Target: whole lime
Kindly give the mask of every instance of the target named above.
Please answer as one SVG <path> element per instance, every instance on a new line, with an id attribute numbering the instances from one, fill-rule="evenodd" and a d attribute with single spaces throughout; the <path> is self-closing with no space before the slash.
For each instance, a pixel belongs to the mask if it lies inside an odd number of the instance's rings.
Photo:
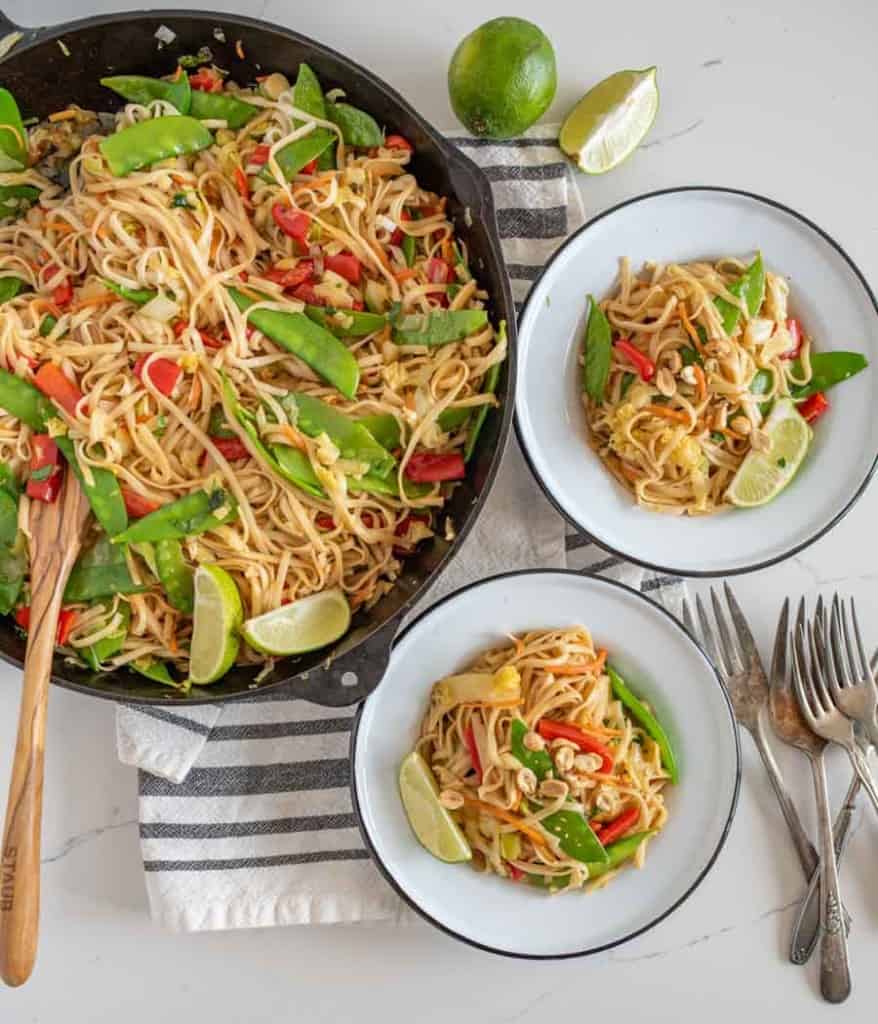
<path id="1" fill-rule="evenodd" d="M 518 135 L 536 122 L 550 105 L 555 94 L 557 81 L 554 49 L 545 34 L 533 23 L 516 17 L 500 17 L 484 23 L 464 38 L 455 51 L 449 67 L 448 80 L 451 105 L 458 118 L 476 136 L 501 139 Z"/>

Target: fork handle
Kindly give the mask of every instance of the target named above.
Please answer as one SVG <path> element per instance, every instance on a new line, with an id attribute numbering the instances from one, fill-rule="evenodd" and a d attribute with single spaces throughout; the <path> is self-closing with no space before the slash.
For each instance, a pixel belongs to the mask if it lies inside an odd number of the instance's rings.
<path id="1" fill-rule="evenodd" d="M 819 888 L 820 872 L 818 868 L 811 876 L 807 890 L 795 920 L 791 938 L 790 955 L 791 962 L 798 965 L 804 965 L 810 958 L 817 943 L 820 932 L 820 911 Z M 861 785 L 859 778 L 855 773 L 851 782 L 844 804 L 837 814 L 834 827 L 834 847 L 839 865 L 847 846 L 849 831 Z M 849 934 L 851 922 L 850 915 L 844 910 L 845 931 Z"/>
<path id="2" fill-rule="evenodd" d="M 784 783 L 780 770 L 766 736 L 763 716 L 761 712 L 756 721 L 756 725 L 752 732 L 753 738 L 762 759 L 781 809 L 806 878 L 810 878 L 819 867 L 819 859 L 816 850 L 805 832 L 798 813 Z"/>
<path id="3" fill-rule="evenodd" d="M 823 752 L 822 751 L 811 760 L 814 780 L 821 848 L 820 921 L 822 934 L 820 978 L 821 992 L 826 1000 L 833 1003 L 843 1002 L 850 995 L 851 983 L 847 946 L 847 938 L 843 922 L 840 892 Z"/>
<path id="4" fill-rule="evenodd" d="M 878 813 L 878 790 L 866 759 L 858 746 L 853 745 L 846 748 L 857 776 Z"/>

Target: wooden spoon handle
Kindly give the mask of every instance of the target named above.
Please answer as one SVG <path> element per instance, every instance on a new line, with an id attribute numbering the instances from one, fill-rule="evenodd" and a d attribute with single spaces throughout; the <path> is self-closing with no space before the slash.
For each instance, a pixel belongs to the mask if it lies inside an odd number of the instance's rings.
<path id="1" fill-rule="evenodd" d="M 29 978 L 35 962 L 39 927 L 41 830 L 46 716 L 53 654 L 65 586 L 80 549 L 88 513 L 88 503 L 72 474 L 67 472 L 58 502 L 49 505 L 33 502 L 31 512 L 30 618 L 16 746 L 10 783 L 0 863 L 0 975 L 9 986 L 19 986 Z"/>
<path id="2" fill-rule="evenodd" d="M 40 899 L 40 857 L 46 714 L 53 653 L 66 573 L 63 583 L 59 576 L 54 587 L 35 588 L 32 598 L 26 660 L 15 753 L 10 783 L 0 869 L 0 974 L 8 986 L 22 985 L 31 974 L 36 956 Z"/>

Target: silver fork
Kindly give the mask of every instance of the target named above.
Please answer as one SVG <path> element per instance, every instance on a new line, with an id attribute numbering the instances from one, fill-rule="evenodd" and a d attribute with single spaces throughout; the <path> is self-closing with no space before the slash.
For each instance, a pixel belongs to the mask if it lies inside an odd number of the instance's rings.
<path id="1" fill-rule="evenodd" d="M 842 920 L 840 892 L 824 758 L 824 746 L 811 759 L 816 795 L 821 848 L 821 906 L 822 952 L 821 992 L 828 1001 L 841 1002 L 849 995 L 851 986 L 846 935 Z M 832 704 L 822 678 L 823 669 L 814 632 L 819 626 L 815 621 L 807 625 L 807 642 L 803 600 L 800 606 L 800 617 L 795 630 L 793 648 L 793 684 L 804 720 L 817 735 L 829 741 L 843 742 L 845 731 L 853 733 L 851 724 Z M 806 650 L 806 643 L 810 650 L 810 665 Z"/>
<path id="2" fill-rule="evenodd" d="M 736 635 L 734 640 L 719 599 L 711 587 L 711 599 L 719 638 L 711 625 L 700 595 L 696 595 L 696 605 L 703 641 L 719 671 L 733 707 L 736 719 L 750 733 L 759 752 L 778 801 L 806 878 L 810 878 L 819 865 L 818 856 L 803 827 L 797 811 L 787 790 L 767 737 L 762 709 L 767 705 L 769 693 L 766 676 L 754 639 L 743 614 L 728 584 L 724 584 L 725 597 Z M 687 629 L 697 639 L 699 635 L 688 602 L 683 600 L 683 618 Z"/>
<path id="3" fill-rule="evenodd" d="M 772 726 L 779 739 L 803 752 L 808 757 L 814 773 L 816 758 L 821 757 L 827 742 L 809 729 L 800 712 L 788 669 L 789 599 L 785 599 L 778 621 L 769 677 L 769 707 Z M 813 951 L 820 933 L 820 903 L 818 891 L 819 868 L 813 874 L 795 922 L 791 938 L 790 959 L 794 964 L 805 964 Z M 836 857 L 840 858 L 848 832 L 848 826 L 859 786 L 856 775 L 843 807 L 839 813 L 834 832 Z M 805 607 L 801 600 L 796 623 L 804 625 Z M 845 929 L 850 929 L 850 916 L 843 907 Z M 818 599 L 817 615 L 823 615 L 822 599 Z M 820 971 L 832 966 L 823 964 Z"/>
<path id="4" fill-rule="evenodd" d="M 830 649 L 821 651 L 831 694 L 835 703 L 847 717 L 860 724 L 873 744 L 878 743 L 878 689 L 865 653 L 853 598 L 850 599 L 850 618 L 844 602 L 836 593 L 833 598 L 829 633 Z M 857 643 L 852 643 L 852 632 Z"/>

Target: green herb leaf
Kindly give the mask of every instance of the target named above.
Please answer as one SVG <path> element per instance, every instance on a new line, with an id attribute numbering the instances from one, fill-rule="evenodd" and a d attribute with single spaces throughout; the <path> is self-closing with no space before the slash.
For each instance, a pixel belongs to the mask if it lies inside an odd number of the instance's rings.
<path id="1" fill-rule="evenodd" d="M 593 297 L 589 294 L 590 309 L 586 331 L 584 373 L 584 389 L 590 398 L 597 403 L 603 401 L 609 373 L 612 349 L 612 335 L 610 325 L 605 315 Z"/>

